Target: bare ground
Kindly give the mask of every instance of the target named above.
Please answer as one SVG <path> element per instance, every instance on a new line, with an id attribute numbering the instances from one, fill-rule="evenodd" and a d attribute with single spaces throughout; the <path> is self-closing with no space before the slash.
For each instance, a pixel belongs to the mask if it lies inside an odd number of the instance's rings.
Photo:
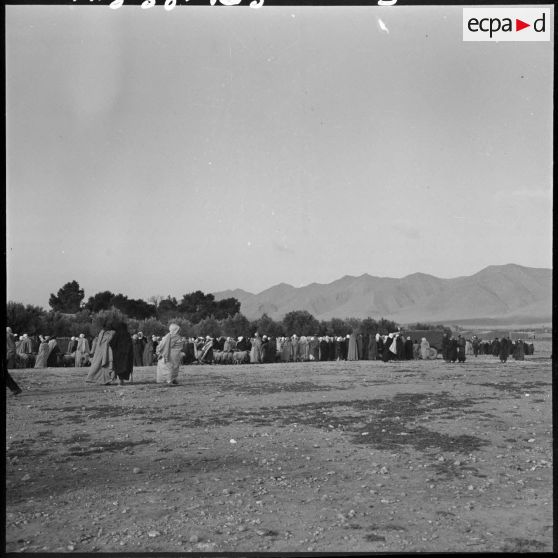
<path id="1" fill-rule="evenodd" d="M 384 364 L 380 362 L 312 363 L 235 366 L 182 366 L 179 387 L 156 385 L 154 367 L 136 369 L 134 386 L 93 386 L 83 383 L 88 369 L 17 370 L 12 374 L 25 391 L 18 399 L 7 394 L 6 515 L 6 552 L 128 552 L 149 551 L 278 552 L 444 552 L 552 551 L 552 441 L 550 344 L 538 344 L 535 355 L 522 362 L 499 363 L 492 357 L 469 358 L 466 363 L 449 365 L 440 360 Z"/>

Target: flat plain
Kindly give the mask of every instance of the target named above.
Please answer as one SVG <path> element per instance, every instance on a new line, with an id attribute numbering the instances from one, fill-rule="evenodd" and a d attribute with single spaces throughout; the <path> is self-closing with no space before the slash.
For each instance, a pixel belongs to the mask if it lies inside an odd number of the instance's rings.
<path id="1" fill-rule="evenodd" d="M 448 364 L 440 360 L 384 363 L 372 361 L 246 365 L 194 365 L 181 367 L 178 387 L 155 384 L 155 367 L 135 368 L 133 385 L 96 386 L 85 383 L 87 367 L 11 371 L 25 392 L 17 397 L 6 394 L 6 552 L 503 552 L 552 552 L 552 374 L 550 341 L 535 341 L 535 354 L 520 362 L 511 360 L 504 364 L 492 356 L 468 357 L 464 364 Z"/>

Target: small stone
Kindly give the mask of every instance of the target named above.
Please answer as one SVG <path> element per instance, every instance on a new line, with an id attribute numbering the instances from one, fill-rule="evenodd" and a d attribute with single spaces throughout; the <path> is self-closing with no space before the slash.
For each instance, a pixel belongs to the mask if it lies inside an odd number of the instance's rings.
<path id="1" fill-rule="evenodd" d="M 141 473 L 141 469 L 137 467 L 134 467 L 132 472 L 134 473 L 132 474 L 137 474 Z"/>
<path id="2" fill-rule="evenodd" d="M 237 530 L 239 531 L 237 532 L 245 532 L 247 529 L 247 527 L 243 525 L 242 525 L 240 526 L 239 526 Z"/>
<path id="3" fill-rule="evenodd" d="M 68 545 L 67 548 L 68 551 L 74 551 L 75 548 L 74 545 Z"/>
<path id="4" fill-rule="evenodd" d="M 25 474 L 22 478 L 21 480 L 25 482 L 25 481 L 29 481 L 31 478 L 31 476 L 29 474 Z"/>
<path id="5" fill-rule="evenodd" d="M 160 532 L 156 531 L 150 531 L 149 530 L 148 535 L 150 538 L 154 538 L 158 536 L 160 536 Z"/>
<path id="6" fill-rule="evenodd" d="M 192 543 L 197 543 L 201 540 L 200 539 L 198 535 L 192 535 L 191 537 L 190 535 L 189 542 Z"/>
<path id="7" fill-rule="evenodd" d="M 232 444 L 236 444 L 237 442 L 236 440 L 232 439 L 230 439 L 230 443 Z"/>

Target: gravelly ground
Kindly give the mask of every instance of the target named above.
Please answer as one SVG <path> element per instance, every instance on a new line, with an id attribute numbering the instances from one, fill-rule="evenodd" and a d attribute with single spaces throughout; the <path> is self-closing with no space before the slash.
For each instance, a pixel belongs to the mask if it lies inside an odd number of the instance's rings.
<path id="1" fill-rule="evenodd" d="M 13 376 L 26 391 L 18 399 L 7 394 L 6 516 L 6 551 L 11 552 L 125 552 L 150 551 L 283 552 L 552 551 L 552 441 L 550 344 L 538 343 L 535 355 L 522 362 L 499 363 L 492 357 L 469 358 L 465 364 L 449 365 L 440 360 L 384 364 L 380 362 L 314 363 L 235 366 L 182 366 L 179 387 L 156 385 L 154 367 L 136 369 L 134 386 L 93 386 L 83 383 L 88 369 L 15 370 Z"/>

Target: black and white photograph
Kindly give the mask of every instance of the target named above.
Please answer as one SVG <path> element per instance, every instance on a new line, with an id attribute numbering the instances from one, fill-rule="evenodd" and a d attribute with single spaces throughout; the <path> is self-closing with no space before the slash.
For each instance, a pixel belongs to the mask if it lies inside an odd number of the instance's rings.
<path id="1" fill-rule="evenodd" d="M 5 3 L 6 350 L 5 363 L 5 553 L 211 554 L 482 553 L 548 553 L 553 551 L 552 332 L 554 4 L 412 4 L 408 2 L 315 3 L 262 0 L 78 0 L 55 3 Z"/>

